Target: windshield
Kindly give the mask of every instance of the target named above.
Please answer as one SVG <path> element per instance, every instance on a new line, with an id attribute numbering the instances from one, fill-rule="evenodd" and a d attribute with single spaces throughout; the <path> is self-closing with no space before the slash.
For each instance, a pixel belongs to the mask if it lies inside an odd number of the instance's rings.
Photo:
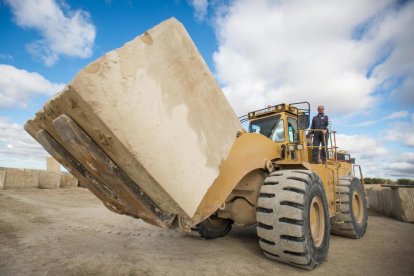
<path id="1" fill-rule="evenodd" d="M 278 140 L 280 140 L 280 137 L 284 137 L 284 134 L 281 135 L 281 130 L 283 133 L 283 122 L 279 123 L 280 119 L 280 115 L 275 115 L 277 116 L 273 116 L 260 119 L 250 122 L 249 131 L 249 132 L 254 133 L 259 133 L 273 140 L 273 141 Z"/>

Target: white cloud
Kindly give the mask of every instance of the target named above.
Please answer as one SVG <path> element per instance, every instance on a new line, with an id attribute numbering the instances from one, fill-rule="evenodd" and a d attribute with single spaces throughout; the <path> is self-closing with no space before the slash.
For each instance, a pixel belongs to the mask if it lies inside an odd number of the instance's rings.
<path id="1" fill-rule="evenodd" d="M 392 119 L 405 118 L 409 116 L 409 112 L 407 111 L 397 111 L 399 112 L 394 112 L 384 118 L 384 119 L 389 120 L 387 119 Z"/>
<path id="2" fill-rule="evenodd" d="M 42 39 L 34 41 L 27 45 L 28 51 L 34 55 L 41 58 L 46 66 L 51 66 L 56 63 L 60 55 L 65 55 L 73 57 L 77 57 L 86 58 L 92 56 L 94 42 L 96 31 L 95 27 L 91 22 L 89 13 L 82 10 L 71 10 L 69 6 L 62 1 L 59 1 L 60 5 L 54 0 L 5 0 L 12 10 L 16 24 L 21 27 L 38 30 Z"/>
<path id="3" fill-rule="evenodd" d="M 385 139 L 389 141 L 397 141 L 409 147 L 414 147 L 414 121 L 410 123 L 405 122 L 401 122 L 393 123 L 392 127 L 386 130 L 385 135 Z"/>
<path id="4" fill-rule="evenodd" d="M 364 135 L 351 135 L 337 134 L 336 137 L 337 142 L 337 146 L 341 149 L 350 150 L 351 155 L 355 156 L 360 159 L 366 161 L 373 159 L 377 159 L 385 157 L 387 154 L 387 149 L 378 141 L 368 136 Z"/>
<path id="5" fill-rule="evenodd" d="M 405 162 L 397 162 L 390 164 L 388 167 L 391 169 L 395 169 L 402 170 L 406 171 L 409 170 L 413 172 L 414 172 L 414 164 L 409 163 Z"/>
<path id="6" fill-rule="evenodd" d="M 206 0 L 189 0 L 190 4 L 194 7 L 194 15 L 197 20 L 204 20 L 205 17 L 207 13 L 208 3 L 208 1 Z"/>
<path id="7" fill-rule="evenodd" d="M 349 151 L 352 157 L 356 158 L 356 163 L 361 165 L 363 172 L 364 176 L 371 177 L 388 177 L 384 170 L 384 165 L 390 161 L 384 162 L 389 154 L 388 150 L 380 143 L 376 140 L 368 136 L 364 135 L 349 135 L 337 134 L 336 137 L 338 149 L 344 149 Z"/>
<path id="8" fill-rule="evenodd" d="M 26 107 L 30 99 L 42 95 L 50 96 L 64 88 L 64 84 L 50 82 L 36 72 L 29 72 L 23 69 L 19 69 L 13 66 L 4 64 L 0 64 L 0 108 L 19 106 L 17 107 Z"/>
<path id="9" fill-rule="evenodd" d="M 0 116 L 0 167 L 14 167 L 41 168 L 45 168 L 45 157 L 50 155 L 25 131 L 22 126 L 11 122 L 6 118 Z"/>
<path id="10" fill-rule="evenodd" d="M 414 152 L 409 152 L 396 154 L 396 152 L 388 149 L 378 140 L 365 135 L 347 135 L 339 134 L 336 136 L 337 140 L 337 146 L 341 149 L 349 150 L 351 156 L 356 158 L 356 163 L 361 165 L 363 170 L 364 176 L 369 177 L 398 178 L 414 178 Z"/>
<path id="11" fill-rule="evenodd" d="M 414 164 L 414 152 L 408 152 L 401 154 L 399 157 L 401 161 L 406 162 L 412 164 Z"/>
<path id="12" fill-rule="evenodd" d="M 393 76 L 406 76 L 404 84 L 408 85 L 414 77 L 412 46 L 414 42 L 414 18 L 412 14 L 414 3 L 408 3 L 400 9 L 392 9 L 393 0 L 336 1 L 256 1 L 243 0 L 231 2 L 225 11 L 217 16 L 215 26 L 219 44 L 218 50 L 214 55 L 217 76 L 223 85 L 223 90 L 239 115 L 274 103 L 285 102 L 310 101 L 311 105 L 323 104 L 336 112 L 350 113 L 368 109 L 385 96 L 374 92 L 377 87 Z M 392 45 L 392 50 L 387 59 L 381 65 L 379 59 L 387 45 Z M 400 95 L 404 94 L 404 87 L 394 93 Z M 402 64 L 401 68 L 397 68 L 398 64 Z M 414 104 L 414 99 L 409 100 Z"/>
<path id="13" fill-rule="evenodd" d="M 401 87 L 392 93 L 392 97 L 398 99 L 400 103 L 410 107 L 414 104 L 414 83 L 413 79 L 414 73 L 414 54 L 412 50 L 412 46 L 414 42 L 414 29 L 410 27 L 414 25 L 414 1 L 394 1 L 399 3 L 400 7 L 389 12 L 378 25 L 378 27 L 371 30 L 370 35 L 375 37 L 374 41 L 383 46 L 383 48 L 387 47 L 392 50 L 388 59 L 382 64 L 377 67 L 373 73 L 373 77 L 385 82 L 388 86 L 394 86 L 401 82 Z"/>
<path id="14" fill-rule="evenodd" d="M 385 170 L 389 176 L 393 177 L 398 178 L 414 178 L 414 163 L 406 162 L 402 161 L 398 161 L 389 164 L 385 166 Z"/>
<path id="15" fill-rule="evenodd" d="M 405 124 L 404 125 L 400 124 L 399 126 L 391 129 L 392 130 L 387 131 L 387 133 L 385 137 L 388 141 L 397 141 L 401 142 L 405 145 L 410 147 L 414 147 L 414 127 L 413 125 Z"/>
<path id="16" fill-rule="evenodd" d="M 0 54 L 0 59 L 5 60 L 9 60 L 9 61 L 14 59 L 12 55 L 6 54 Z"/>
<path id="17" fill-rule="evenodd" d="M 414 152 L 407 152 L 400 154 L 391 156 L 388 161 L 388 163 L 384 162 L 383 169 L 383 175 L 385 175 L 392 178 L 414 178 Z"/>
<path id="18" fill-rule="evenodd" d="M 353 126 L 360 127 L 364 127 L 373 125 L 377 123 L 377 121 L 369 120 L 368 121 L 360 122 L 362 123 L 353 124 Z"/>

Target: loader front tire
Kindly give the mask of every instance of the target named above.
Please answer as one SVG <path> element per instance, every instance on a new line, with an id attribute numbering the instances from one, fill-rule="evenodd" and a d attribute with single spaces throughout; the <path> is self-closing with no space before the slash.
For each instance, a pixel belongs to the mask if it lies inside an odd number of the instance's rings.
<path id="1" fill-rule="evenodd" d="M 328 254 L 330 238 L 330 224 L 327 201 L 323 186 L 317 174 L 307 170 L 282 170 L 270 174 L 265 180 L 261 188 L 258 200 L 256 215 L 257 223 L 257 231 L 260 246 L 266 256 L 272 259 L 290 264 L 305 269 L 311 270 L 318 266 L 325 258 Z"/>
<path id="2" fill-rule="evenodd" d="M 338 208 L 340 212 L 331 220 L 331 228 L 332 233 L 337 235 L 359 239 L 363 237 L 366 231 L 368 222 L 367 207 L 367 202 L 363 186 L 357 177 L 341 177 L 339 180 L 339 184 L 337 187 L 336 195 L 340 202 L 337 202 Z"/>
<path id="3" fill-rule="evenodd" d="M 220 237 L 222 237 L 228 234 L 232 227 L 233 221 L 229 219 L 220 218 L 214 215 L 213 215 L 197 225 L 196 229 L 199 233 L 202 239 L 212 239 Z"/>

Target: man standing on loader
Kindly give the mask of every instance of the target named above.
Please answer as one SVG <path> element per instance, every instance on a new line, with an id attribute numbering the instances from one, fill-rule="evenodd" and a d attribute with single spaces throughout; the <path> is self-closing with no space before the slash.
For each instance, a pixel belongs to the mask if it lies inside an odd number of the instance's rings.
<path id="1" fill-rule="evenodd" d="M 322 145 L 321 157 L 322 163 L 326 163 L 326 149 L 329 136 L 328 132 L 331 126 L 331 122 L 329 120 L 328 116 L 324 114 L 324 106 L 318 106 L 318 115 L 314 116 L 312 120 L 311 129 L 309 135 L 313 135 L 312 163 L 318 163 L 319 159 L 319 146 Z"/>

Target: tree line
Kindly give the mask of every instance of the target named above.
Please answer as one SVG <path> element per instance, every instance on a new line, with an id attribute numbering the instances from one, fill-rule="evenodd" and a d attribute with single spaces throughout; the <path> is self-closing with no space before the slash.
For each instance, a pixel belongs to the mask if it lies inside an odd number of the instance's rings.
<path id="1" fill-rule="evenodd" d="M 366 184 L 388 184 L 407 185 L 414 185 L 414 180 L 410 179 L 400 179 L 394 180 L 382 178 L 364 178 L 365 185 Z"/>

